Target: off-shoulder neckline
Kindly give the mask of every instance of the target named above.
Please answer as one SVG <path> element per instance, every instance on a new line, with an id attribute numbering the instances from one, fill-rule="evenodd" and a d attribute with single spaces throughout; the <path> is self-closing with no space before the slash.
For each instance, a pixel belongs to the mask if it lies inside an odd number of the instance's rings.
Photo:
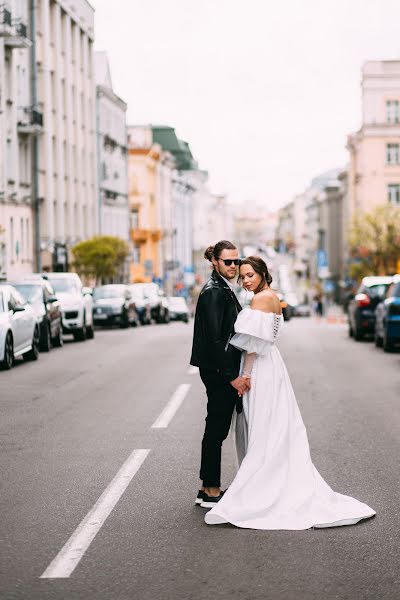
<path id="1" fill-rule="evenodd" d="M 276 313 L 272 311 L 265 311 L 258 309 L 253 308 L 249 306 L 245 307 L 244 306 L 243 310 L 249 309 L 248 310 L 261 313 L 267 315 L 273 315 L 279 317 L 283 317 L 283 314 L 281 313 Z"/>

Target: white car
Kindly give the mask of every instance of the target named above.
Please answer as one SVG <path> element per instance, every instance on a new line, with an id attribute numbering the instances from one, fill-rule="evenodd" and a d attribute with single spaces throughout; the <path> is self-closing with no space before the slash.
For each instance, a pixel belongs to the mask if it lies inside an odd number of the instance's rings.
<path id="1" fill-rule="evenodd" d="M 83 287 L 81 280 L 77 273 L 66 272 L 53 272 L 49 273 L 43 273 L 42 276 L 49 281 L 55 293 L 61 307 L 62 313 L 63 332 L 73 334 L 75 341 L 83 341 L 86 339 L 93 339 L 94 335 L 93 310 L 93 299 L 91 293 L 92 289 Z"/>
<path id="2" fill-rule="evenodd" d="M 25 302 L 17 290 L 11 286 L 6 284 L 0 284 L 0 368 L 7 370 L 13 366 L 14 358 L 22 356 L 26 360 L 37 360 L 39 355 L 39 327 L 36 315 L 30 305 Z"/>

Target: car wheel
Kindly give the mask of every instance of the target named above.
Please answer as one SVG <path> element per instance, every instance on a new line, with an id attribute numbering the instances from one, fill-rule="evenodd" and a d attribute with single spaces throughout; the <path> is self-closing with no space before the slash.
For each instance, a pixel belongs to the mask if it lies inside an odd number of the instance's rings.
<path id="1" fill-rule="evenodd" d="M 35 327 L 32 340 L 32 346 L 31 350 L 24 354 L 23 357 L 26 360 L 32 361 L 36 361 L 39 357 L 39 331 L 37 327 Z"/>
<path id="2" fill-rule="evenodd" d="M 354 331 L 354 339 L 357 341 L 361 341 L 363 338 L 364 337 L 362 332 L 356 328 Z"/>
<path id="3" fill-rule="evenodd" d="M 387 352 L 391 352 L 393 349 L 393 343 L 391 339 L 392 338 L 389 338 L 386 331 L 385 330 L 384 334 L 382 346 L 384 351 Z"/>
<path id="4" fill-rule="evenodd" d="M 11 332 L 8 332 L 5 340 L 4 353 L 3 361 L 0 362 L 0 368 L 3 370 L 9 370 L 12 368 L 14 360 L 13 339 Z"/>
<path id="5" fill-rule="evenodd" d="M 85 341 L 87 338 L 86 318 L 86 315 L 84 315 L 83 324 L 82 328 L 74 332 L 73 336 L 75 341 Z"/>
<path id="6" fill-rule="evenodd" d="M 53 346 L 56 347 L 62 347 L 63 345 L 63 339 L 62 326 L 60 323 L 60 325 L 57 336 L 53 339 Z"/>
<path id="7" fill-rule="evenodd" d="M 50 330 L 48 324 L 46 324 L 46 331 L 44 332 L 44 336 L 40 345 L 40 351 L 45 352 L 49 352 L 51 348 L 51 339 Z"/>
<path id="8" fill-rule="evenodd" d="M 124 312 L 121 316 L 120 328 L 128 328 L 129 326 L 129 318 L 127 312 Z"/>
<path id="9" fill-rule="evenodd" d="M 353 329 L 351 325 L 349 325 L 348 332 L 348 334 L 350 338 L 354 337 L 354 333 Z"/>
<path id="10" fill-rule="evenodd" d="M 94 326 L 93 322 L 90 326 L 88 326 L 86 331 L 87 339 L 94 339 L 95 333 Z"/>

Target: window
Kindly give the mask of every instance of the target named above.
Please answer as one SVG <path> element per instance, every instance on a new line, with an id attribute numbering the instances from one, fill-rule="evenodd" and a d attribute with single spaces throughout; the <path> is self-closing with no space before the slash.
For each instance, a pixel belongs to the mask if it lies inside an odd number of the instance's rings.
<path id="1" fill-rule="evenodd" d="M 399 123 L 399 101 L 397 100 L 387 100 L 386 103 L 386 119 L 388 124 L 395 124 Z"/>
<path id="2" fill-rule="evenodd" d="M 15 262 L 14 261 L 14 221 L 13 217 L 10 217 L 10 253 L 11 263 Z"/>
<path id="3" fill-rule="evenodd" d="M 389 203 L 394 204 L 400 205 L 400 184 L 389 184 L 388 187 L 388 199 Z"/>
<path id="4" fill-rule="evenodd" d="M 400 148 L 399 144 L 390 143 L 386 145 L 386 161 L 388 165 L 398 165 L 400 162 Z"/>

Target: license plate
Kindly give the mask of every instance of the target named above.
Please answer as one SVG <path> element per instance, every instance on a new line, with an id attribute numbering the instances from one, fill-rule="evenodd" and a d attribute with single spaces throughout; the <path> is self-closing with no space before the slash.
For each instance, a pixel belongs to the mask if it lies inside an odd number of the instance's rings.
<path id="1" fill-rule="evenodd" d="M 105 314 L 96 314 L 96 319 L 106 319 L 107 317 L 107 315 Z"/>

